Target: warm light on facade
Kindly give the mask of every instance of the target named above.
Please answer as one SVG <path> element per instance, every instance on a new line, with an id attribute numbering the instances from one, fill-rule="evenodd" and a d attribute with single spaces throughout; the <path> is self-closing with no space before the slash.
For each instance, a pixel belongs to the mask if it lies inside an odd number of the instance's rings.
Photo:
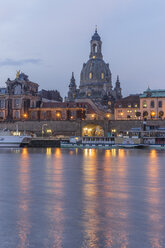
<path id="1" fill-rule="evenodd" d="M 46 132 L 50 134 L 51 132 L 52 134 L 52 130 L 51 129 L 47 129 Z"/>
<path id="2" fill-rule="evenodd" d="M 151 114 L 152 117 L 155 117 L 156 116 L 156 112 L 154 111 L 152 111 Z"/>
<path id="3" fill-rule="evenodd" d="M 105 115 L 107 116 L 105 117 L 110 118 L 111 115 L 109 113 Z"/>
<path id="4" fill-rule="evenodd" d="M 58 111 L 56 114 L 56 117 L 61 117 L 61 115 Z"/>
<path id="5" fill-rule="evenodd" d="M 27 118 L 28 116 L 25 112 L 23 115 L 24 118 Z"/>

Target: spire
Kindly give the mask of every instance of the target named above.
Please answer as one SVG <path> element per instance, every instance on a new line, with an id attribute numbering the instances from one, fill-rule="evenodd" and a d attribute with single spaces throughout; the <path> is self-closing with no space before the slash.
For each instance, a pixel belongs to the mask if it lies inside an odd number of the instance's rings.
<path id="1" fill-rule="evenodd" d="M 76 85 L 74 76 L 74 72 L 72 72 L 72 76 L 70 82 L 69 87 L 76 87 Z"/>
<path id="2" fill-rule="evenodd" d="M 72 72 L 72 75 L 71 80 L 75 80 L 74 76 L 74 72 Z"/>
<path id="3" fill-rule="evenodd" d="M 97 33 L 97 25 L 95 25 L 95 33 Z"/>
<path id="4" fill-rule="evenodd" d="M 120 84 L 119 75 L 117 75 L 116 86 L 119 87 L 120 87 Z"/>
<path id="5" fill-rule="evenodd" d="M 120 84 L 119 75 L 117 75 L 117 81 L 116 79 L 115 89 L 114 89 L 116 93 L 116 100 L 118 100 L 122 98 L 122 96 Z"/>

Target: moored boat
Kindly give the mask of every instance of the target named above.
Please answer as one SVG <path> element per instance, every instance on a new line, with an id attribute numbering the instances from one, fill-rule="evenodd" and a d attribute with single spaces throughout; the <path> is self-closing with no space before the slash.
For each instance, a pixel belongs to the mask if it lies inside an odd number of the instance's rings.
<path id="1" fill-rule="evenodd" d="M 18 132 L 12 133 L 9 131 L 4 130 L 0 132 L 0 147 L 16 147 L 16 148 L 20 147 L 22 143 L 26 140 L 26 141 L 30 139 L 31 137 L 26 135 L 22 135 Z"/>

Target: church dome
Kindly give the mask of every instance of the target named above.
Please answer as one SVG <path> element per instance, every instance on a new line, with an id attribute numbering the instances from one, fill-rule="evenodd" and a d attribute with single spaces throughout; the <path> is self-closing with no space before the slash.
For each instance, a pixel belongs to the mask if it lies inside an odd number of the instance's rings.
<path id="1" fill-rule="evenodd" d="M 83 86 L 91 84 L 94 86 L 93 83 L 97 84 L 110 83 L 111 83 L 111 73 L 109 68 L 109 64 L 106 64 L 103 59 L 95 58 L 96 59 L 91 59 L 85 64 L 83 66 L 81 73 L 80 86 Z"/>

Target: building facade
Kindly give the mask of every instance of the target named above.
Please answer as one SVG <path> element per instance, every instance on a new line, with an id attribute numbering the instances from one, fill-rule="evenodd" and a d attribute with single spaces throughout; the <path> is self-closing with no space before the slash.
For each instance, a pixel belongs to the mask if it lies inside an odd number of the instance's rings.
<path id="1" fill-rule="evenodd" d="M 165 90 L 151 90 L 149 87 L 146 91 L 145 90 L 141 96 L 140 94 L 140 105 L 141 119 L 165 119 Z"/>
<path id="2" fill-rule="evenodd" d="M 140 100 L 139 95 L 130 95 L 130 96 L 123 98 L 122 99 L 117 101 L 115 104 L 114 116 L 115 120 L 136 120 L 141 119 L 140 106 Z"/>
<path id="3" fill-rule="evenodd" d="M 99 119 L 99 116 L 89 103 L 85 102 L 76 103 L 74 102 L 68 102 L 70 103 L 65 102 L 61 103 L 53 102 L 42 102 L 41 106 L 38 108 L 33 108 L 29 109 L 29 120 L 43 120 L 48 121 L 53 120 L 57 121 L 64 120 L 68 120 L 72 121 L 77 120 L 95 120 Z"/>
<path id="4" fill-rule="evenodd" d="M 35 107 L 39 106 L 41 102 L 41 98 L 38 94 L 38 84 L 31 81 L 29 81 L 28 76 L 23 73 L 17 72 L 16 78 L 13 80 L 8 79 L 6 82 L 6 89 L 2 91 L 1 89 L 0 94 L 0 119 L 1 121 L 6 120 L 10 121 L 15 120 L 27 119 L 29 113 L 29 109 Z"/>

